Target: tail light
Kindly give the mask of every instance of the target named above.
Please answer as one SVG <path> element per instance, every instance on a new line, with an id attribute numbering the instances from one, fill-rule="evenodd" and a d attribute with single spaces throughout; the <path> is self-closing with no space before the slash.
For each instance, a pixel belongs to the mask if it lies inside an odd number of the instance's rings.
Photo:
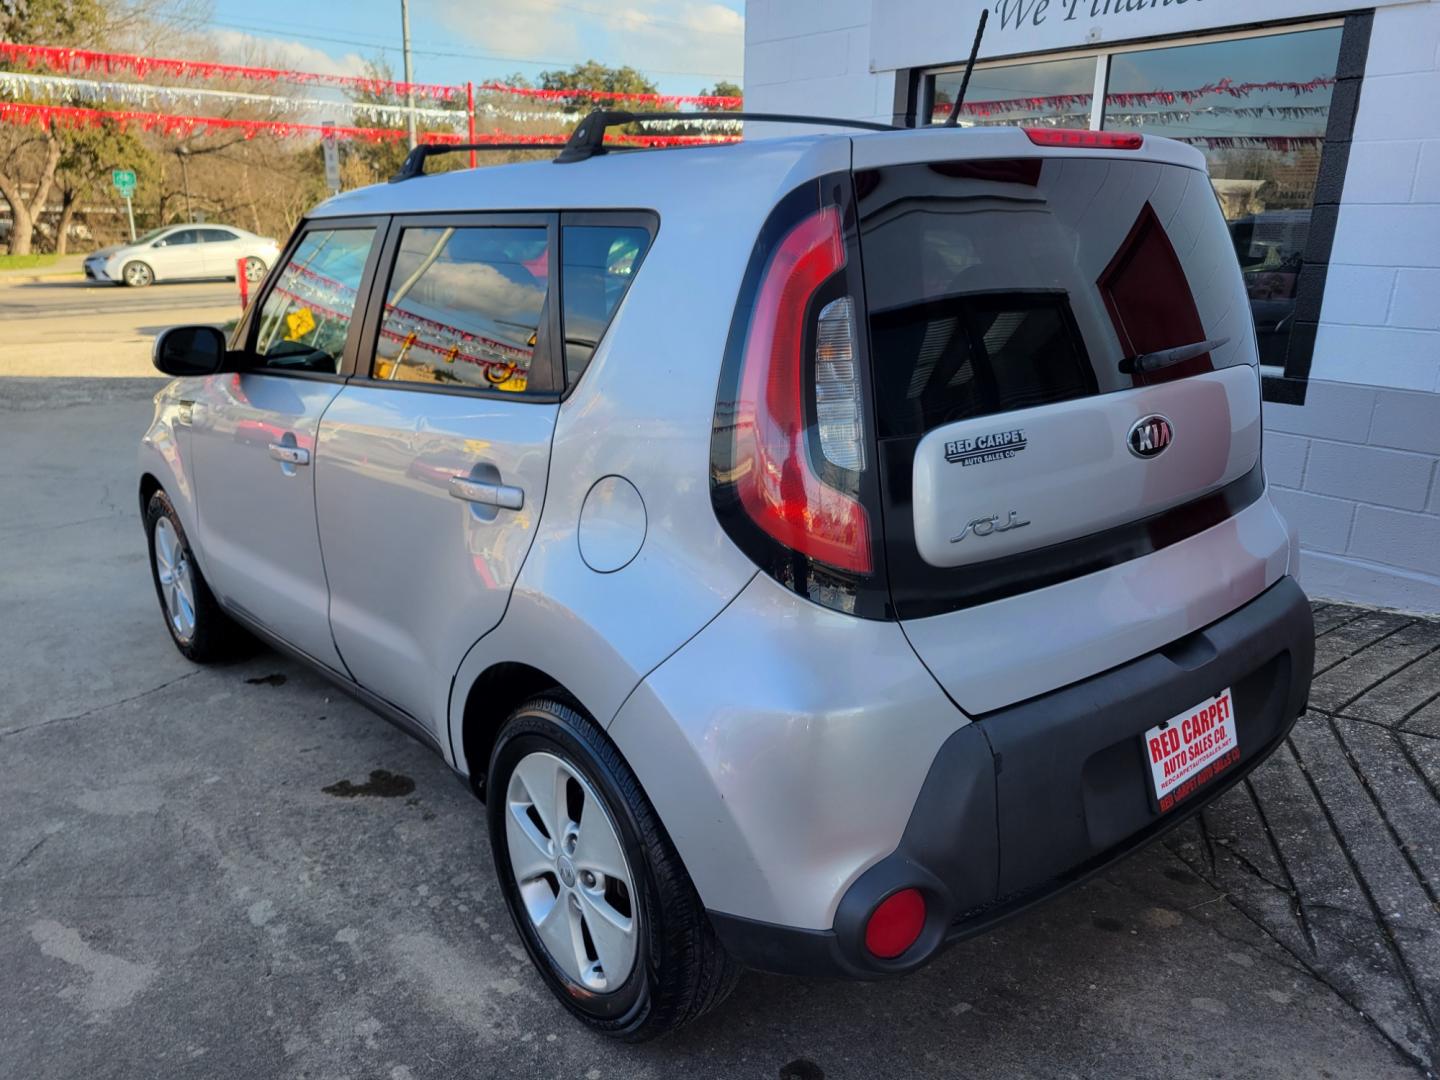
<path id="1" fill-rule="evenodd" d="M 813 186 L 781 202 L 757 245 L 732 331 L 716 414 L 712 463 L 712 493 L 719 518 L 736 541 L 777 579 L 819 602 L 854 612 L 856 583 L 877 574 L 871 519 L 866 503 L 868 465 L 864 357 L 859 316 L 864 309 L 859 275 L 846 240 L 842 207 L 819 204 Z"/>
<path id="2" fill-rule="evenodd" d="M 1041 128 L 1026 127 L 1025 132 L 1032 143 L 1039 146 L 1090 149 L 1105 149 L 1138 150 L 1143 147 L 1144 135 L 1137 133 L 1098 131 L 1085 129 Z"/>

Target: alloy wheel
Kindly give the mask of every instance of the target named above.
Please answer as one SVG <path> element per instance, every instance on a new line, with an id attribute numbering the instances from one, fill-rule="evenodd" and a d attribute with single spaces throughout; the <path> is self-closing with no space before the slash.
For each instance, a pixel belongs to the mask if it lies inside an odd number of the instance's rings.
<path id="1" fill-rule="evenodd" d="M 254 257 L 248 257 L 245 261 L 244 271 L 247 282 L 254 284 L 259 282 L 264 278 L 267 268 L 261 259 Z"/>
<path id="2" fill-rule="evenodd" d="M 168 618 L 175 634 L 183 641 L 187 641 L 193 636 L 196 625 L 196 610 L 193 574 L 187 552 L 172 522 L 163 516 L 155 525 L 154 534 L 155 569 Z"/>
<path id="3" fill-rule="evenodd" d="M 615 823 L 591 784 L 570 763 L 548 752 L 534 752 L 519 760 L 511 774 L 506 795 L 506 839 L 511 868 L 527 917 L 556 966 L 574 982 L 594 992 L 611 992 L 622 986 L 634 967 L 638 938 L 638 915 L 633 878 Z"/>
<path id="4" fill-rule="evenodd" d="M 124 268 L 124 279 L 127 285 L 138 287 L 148 286 L 152 279 L 152 273 L 149 267 L 142 263 L 132 263 Z"/>

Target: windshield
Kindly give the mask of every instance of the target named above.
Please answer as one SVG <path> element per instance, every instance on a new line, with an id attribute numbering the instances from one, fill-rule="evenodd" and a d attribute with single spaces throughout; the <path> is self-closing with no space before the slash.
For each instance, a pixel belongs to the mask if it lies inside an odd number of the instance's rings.
<path id="1" fill-rule="evenodd" d="M 137 244 L 143 244 L 155 240 L 167 232 L 172 227 L 166 226 L 150 230 L 139 237 L 135 242 Z"/>

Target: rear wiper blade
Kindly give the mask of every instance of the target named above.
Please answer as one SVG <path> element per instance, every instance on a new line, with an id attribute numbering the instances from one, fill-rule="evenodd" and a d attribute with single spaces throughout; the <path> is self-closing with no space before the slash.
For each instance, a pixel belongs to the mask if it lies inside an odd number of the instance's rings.
<path id="1" fill-rule="evenodd" d="M 1123 359 L 1119 362 L 1119 370 L 1126 374 L 1143 373 L 1157 371 L 1212 352 L 1228 344 L 1230 339 L 1228 338 L 1212 339 L 1153 352 L 1145 353 Z"/>

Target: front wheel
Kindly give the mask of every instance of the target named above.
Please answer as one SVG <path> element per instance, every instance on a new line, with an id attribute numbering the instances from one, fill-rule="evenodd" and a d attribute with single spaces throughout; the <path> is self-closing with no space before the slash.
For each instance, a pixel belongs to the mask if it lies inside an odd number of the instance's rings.
<path id="1" fill-rule="evenodd" d="M 194 560 L 186 535 L 168 495 L 162 490 L 153 494 L 146 508 L 145 519 L 153 581 L 167 628 L 178 650 L 187 658 L 198 663 L 208 663 L 243 656 L 253 645 L 253 639 L 221 609 Z"/>
<path id="2" fill-rule="evenodd" d="M 154 280 L 153 271 L 145 262 L 133 261 L 124 265 L 121 274 L 122 279 L 126 286 L 139 288 L 151 285 Z"/>
<path id="3" fill-rule="evenodd" d="M 592 1029 L 619 1039 L 638 1043 L 678 1028 L 719 1004 L 732 991 L 741 969 L 721 947 L 688 875 L 634 774 L 600 728 L 570 705 L 555 698 L 537 698 L 514 712 L 500 733 L 489 766 L 487 810 L 496 869 L 508 907 L 532 962 L 557 999 Z"/>
<path id="4" fill-rule="evenodd" d="M 244 264 L 244 273 L 246 281 L 250 284 L 256 284 L 262 281 L 267 271 L 266 264 L 259 257 L 246 257 Z"/>

